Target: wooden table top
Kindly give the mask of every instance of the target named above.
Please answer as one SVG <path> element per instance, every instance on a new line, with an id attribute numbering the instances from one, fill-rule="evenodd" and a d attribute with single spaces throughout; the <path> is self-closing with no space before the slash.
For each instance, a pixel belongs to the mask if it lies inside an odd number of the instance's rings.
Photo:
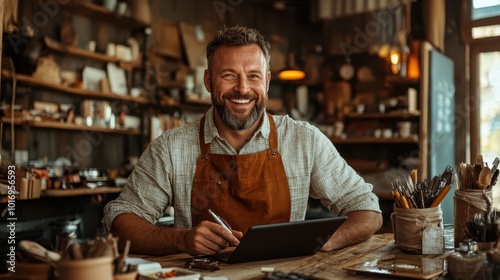
<path id="1" fill-rule="evenodd" d="M 387 279 L 388 275 L 381 275 L 361 273 L 353 273 L 342 268 L 346 266 L 382 258 L 398 257 L 419 258 L 444 259 L 447 254 L 441 255 L 411 255 L 403 253 L 394 243 L 393 233 L 386 233 L 373 235 L 368 241 L 336 251 L 330 252 L 319 252 L 312 256 L 299 257 L 261 261 L 251 262 L 236 264 L 227 264 L 219 262 L 219 266 L 220 270 L 214 272 L 197 270 L 203 276 L 225 276 L 229 279 L 264 279 L 265 273 L 261 272 L 261 267 L 270 267 L 275 269 L 275 271 L 294 272 L 305 274 L 321 279 Z M 133 256 L 160 263 L 162 267 L 183 267 L 192 257 L 186 254 L 176 254 L 159 257 L 138 255 Z"/>

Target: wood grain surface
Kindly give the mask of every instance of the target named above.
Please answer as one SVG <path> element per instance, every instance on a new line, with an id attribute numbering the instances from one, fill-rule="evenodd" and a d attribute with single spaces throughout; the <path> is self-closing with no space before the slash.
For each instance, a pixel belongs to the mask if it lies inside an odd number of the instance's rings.
<path id="1" fill-rule="evenodd" d="M 236 264 L 229 264 L 219 263 L 220 270 L 214 272 L 198 271 L 204 276 L 225 276 L 229 279 L 264 279 L 265 275 L 261 270 L 262 267 L 273 267 L 275 271 L 294 272 L 305 274 L 321 279 L 383 279 L 388 276 L 360 273 L 353 273 L 343 269 L 346 266 L 367 261 L 383 258 L 388 258 L 397 256 L 415 258 L 445 258 L 448 252 L 442 255 L 409 255 L 404 253 L 395 245 L 392 233 L 373 235 L 368 241 L 336 251 L 330 252 L 318 252 L 316 255 L 308 256 L 252 262 Z M 161 257 L 138 255 L 133 256 L 153 261 L 158 262 L 164 267 L 183 267 L 186 262 L 193 258 L 186 254 L 176 254 Z"/>

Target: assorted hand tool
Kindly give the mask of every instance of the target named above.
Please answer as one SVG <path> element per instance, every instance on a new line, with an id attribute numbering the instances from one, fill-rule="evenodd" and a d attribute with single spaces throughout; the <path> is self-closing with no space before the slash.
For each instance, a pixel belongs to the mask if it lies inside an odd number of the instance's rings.
<path id="1" fill-rule="evenodd" d="M 453 175 L 453 168 L 448 165 L 440 176 L 435 176 L 430 180 L 423 180 L 418 183 L 418 171 L 414 168 L 408 176 L 403 176 L 394 180 L 392 183 L 392 187 L 391 194 L 395 201 L 397 207 L 409 209 L 412 208 L 429 208 L 438 206 L 445 197 L 451 188 Z"/>

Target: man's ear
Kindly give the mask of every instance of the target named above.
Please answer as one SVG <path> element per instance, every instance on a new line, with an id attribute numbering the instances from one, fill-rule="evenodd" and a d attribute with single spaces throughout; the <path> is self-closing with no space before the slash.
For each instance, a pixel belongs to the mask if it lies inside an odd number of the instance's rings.
<path id="1" fill-rule="evenodd" d="M 271 71 L 268 71 L 267 74 L 267 93 L 269 90 L 271 78 L 272 76 Z"/>
<path id="2" fill-rule="evenodd" d="M 208 69 L 205 69 L 204 74 L 204 84 L 207 91 L 211 93 L 211 77 L 210 73 Z"/>

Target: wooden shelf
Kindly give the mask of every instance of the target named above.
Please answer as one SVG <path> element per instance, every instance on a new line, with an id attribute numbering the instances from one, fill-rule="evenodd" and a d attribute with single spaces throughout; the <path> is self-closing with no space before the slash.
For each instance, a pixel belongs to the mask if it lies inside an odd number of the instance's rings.
<path id="1" fill-rule="evenodd" d="M 210 98 L 202 98 L 190 96 L 186 96 L 180 106 L 182 110 L 196 112 L 203 112 L 209 109 L 212 105 Z"/>
<path id="2" fill-rule="evenodd" d="M 386 82 L 393 84 L 399 84 L 403 85 L 404 84 L 417 85 L 420 83 L 420 79 L 418 78 L 406 78 L 395 76 L 386 76 L 385 79 Z"/>
<path id="3" fill-rule="evenodd" d="M 14 119 L 14 125 L 25 125 L 38 128 L 57 129 L 65 130 L 88 131 L 96 131 L 106 133 L 113 133 L 131 135 L 140 135 L 141 133 L 139 129 L 113 129 L 104 127 L 90 126 L 77 125 L 73 124 L 62 123 L 54 121 L 25 121 L 18 119 Z M 2 123 L 10 124 L 11 122 L 10 117 L 3 117 L 1 120 Z"/>
<path id="4" fill-rule="evenodd" d="M 186 97 L 186 100 L 180 104 L 181 109 L 185 111 L 198 112 L 204 112 L 208 110 L 212 105 L 210 100 L 206 99 L 199 99 L 191 98 L 187 99 Z"/>
<path id="5" fill-rule="evenodd" d="M 82 187 L 83 188 L 67 189 L 54 189 L 46 190 L 42 191 L 42 196 L 53 197 L 68 197 L 72 196 L 91 195 L 101 194 L 114 193 L 119 193 L 123 191 L 123 187 L 111 187 L 104 186 L 100 187 L 97 187 L 93 189 Z"/>
<path id="6" fill-rule="evenodd" d="M 59 85 L 47 82 L 42 81 L 27 75 L 21 74 L 16 74 L 16 78 L 18 82 L 23 84 L 28 85 L 35 87 L 42 88 L 73 95 L 76 95 L 87 98 L 93 98 L 111 100 L 123 100 L 141 104 L 147 104 L 151 102 L 147 98 L 139 97 L 135 97 L 128 95 L 121 95 L 83 89 L 73 88 L 67 86 Z M 7 70 L 2 70 L 1 73 L 2 78 L 5 79 L 12 80 L 12 73 Z"/>
<path id="7" fill-rule="evenodd" d="M 94 61 L 107 62 L 119 64 L 120 67 L 130 71 L 134 68 L 141 68 L 140 64 L 132 62 L 122 60 L 115 57 L 110 56 L 103 54 L 89 51 L 71 46 L 65 45 L 50 38 L 46 37 L 45 36 L 44 40 L 47 47 L 51 50 L 62 53 L 71 55 L 82 58 L 94 60 Z"/>
<path id="8" fill-rule="evenodd" d="M 202 105 L 212 105 L 211 100 L 209 97 L 194 97 L 195 94 L 188 96 L 185 97 L 185 103 L 199 104 Z"/>
<path id="9" fill-rule="evenodd" d="M 420 117 L 420 112 L 409 113 L 407 112 L 391 112 L 387 113 L 360 113 L 362 114 L 356 113 L 351 113 L 344 115 L 345 118 L 356 119 L 366 119 L 364 118 L 374 119 L 378 118 L 379 119 L 387 119 L 391 118 L 398 119 L 403 119 L 416 118 Z"/>
<path id="10" fill-rule="evenodd" d="M 185 88 L 185 82 L 181 81 L 163 81 L 158 84 L 158 87 L 162 89 L 179 88 Z"/>
<path id="11" fill-rule="evenodd" d="M 330 137 L 330 140 L 335 144 L 392 144 L 418 144 L 420 140 L 413 138 L 376 138 L 372 137 L 354 138 L 342 138 Z"/>
<path id="12" fill-rule="evenodd" d="M 133 30 L 138 30 L 148 28 L 149 24 L 132 17 L 120 15 L 102 6 L 79 0 L 71 0 L 65 1 L 57 2 L 61 7 L 73 13 L 77 14 L 108 23 L 116 26 Z M 48 0 L 43 0 L 41 1 L 48 2 Z"/>

